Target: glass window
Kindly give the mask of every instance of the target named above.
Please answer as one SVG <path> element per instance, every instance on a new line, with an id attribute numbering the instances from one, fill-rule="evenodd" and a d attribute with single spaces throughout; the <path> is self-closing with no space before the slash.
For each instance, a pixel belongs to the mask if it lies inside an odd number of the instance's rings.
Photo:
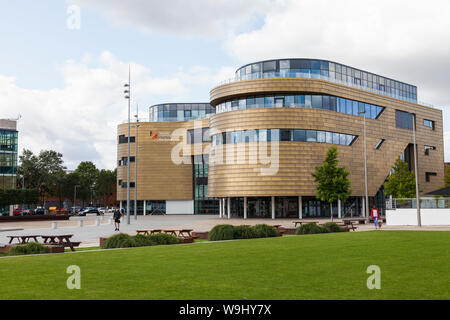
<path id="1" fill-rule="evenodd" d="M 294 96 L 285 96 L 285 106 L 290 107 L 294 107 L 295 105 L 295 101 Z"/>
<path id="2" fill-rule="evenodd" d="M 318 95 L 313 95 L 312 98 L 312 107 L 314 108 L 321 109 L 322 107 L 322 96 Z"/>
<path id="3" fill-rule="evenodd" d="M 332 144 L 333 142 L 333 136 L 332 132 L 326 132 L 326 143 Z"/>
<path id="4" fill-rule="evenodd" d="M 275 107 L 280 108 L 285 106 L 285 102 L 283 97 L 278 97 L 276 98 L 275 99 Z"/>
<path id="5" fill-rule="evenodd" d="M 306 95 L 305 98 L 305 107 L 310 108 L 311 108 L 312 104 L 311 100 L 311 96 L 310 95 Z"/>
<path id="6" fill-rule="evenodd" d="M 355 136 L 351 135 L 346 135 L 346 145 L 349 146 L 351 145 L 355 138 Z"/>
<path id="7" fill-rule="evenodd" d="M 279 64 L 280 69 L 290 69 L 290 60 L 281 60 L 280 59 Z"/>
<path id="8" fill-rule="evenodd" d="M 355 116 L 359 115 L 358 110 L 358 102 L 356 101 L 352 101 L 353 109 L 353 115 L 357 115 Z"/>
<path id="9" fill-rule="evenodd" d="M 261 71 L 261 64 L 259 63 L 255 64 L 252 64 L 251 67 L 251 73 L 257 73 Z"/>
<path id="10" fill-rule="evenodd" d="M 264 62 L 263 65 L 263 72 L 276 72 L 276 61 L 267 61 L 269 62 Z"/>
<path id="11" fill-rule="evenodd" d="M 340 136 L 340 144 L 342 145 L 346 145 L 346 141 L 347 135 L 345 134 L 339 134 Z"/>
<path id="12" fill-rule="evenodd" d="M 295 97 L 295 104 L 300 107 L 305 107 L 305 96 L 303 95 L 298 95 L 296 96 Z"/>
<path id="13" fill-rule="evenodd" d="M 255 98 L 251 97 L 253 98 L 247 98 L 246 106 L 247 110 L 249 108 L 254 108 L 256 107 L 255 102 Z"/>
<path id="14" fill-rule="evenodd" d="M 330 110 L 330 97 L 328 96 L 323 96 L 322 99 L 322 103 L 323 109 Z"/>
<path id="15" fill-rule="evenodd" d="M 280 129 L 280 140 L 283 141 L 292 141 L 292 136 L 291 138 L 292 132 L 292 130 L 282 129 Z"/>
<path id="16" fill-rule="evenodd" d="M 246 99 L 240 99 L 239 102 L 239 109 L 245 109 L 246 107 Z"/>
<path id="17" fill-rule="evenodd" d="M 350 100 L 345 99 L 346 105 L 346 112 L 347 114 L 351 114 L 353 113 L 352 110 L 352 101 Z"/>
<path id="18" fill-rule="evenodd" d="M 317 142 L 324 143 L 326 142 L 326 133 L 323 131 L 317 131 Z"/>
<path id="19" fill-rule="evenodd" d="M 307 141 L 310 142 L 316 142 L 317 140 L 317 131 L 313 130 L 307 130 Z"/>
<path id="20" fill-rule="evenodd" d="M 313 61 L 315 60 L 311 61 L 311 69 L 320 69 L 320 61 Z"/>
<path id="21" fill-rule="evenodd" d="M 270 107 L 274 107 L 274 97 L 272 96 L 266 96 L 264 99 L 264 107 L 268 108 Z"/>
<path id="22" fill-rule="evenodd" d="M 330 110 L 335 111 L 337 111 L 337 98 L 335 97 L 329 97 L 330 106 Z"/>
<path id="23" fill-rule="evenodd" d="M 330 62 L 329 63 L 329 70 L 330 72 L 335 71 L 335 64 Z"/>
<path id="24" fill-rule="evenodd" d="M 294 130 L 294 141 L 306 141 L 306 131 L 304 130 Z"/>
<path id="25" fill-rule="evenodd" d="M 267 140 L 268 136 L 268 132 L 267 131 L 269 130 L 264 129 L 260 129 L 259 132 L 258 137 L 258 141 L 265 142 L 269 140 Z"/>
<path id="26" fill-rule="evenodd" d="M 255 99 L 255 103 L 257 108 L 262 108 L 264 107 L 264 103 L 265 101 L 264 97 L 256 97 Z"/>
<path id="27" fill-rule="evenodd" d="M 339 133 L 332 133 L 333 135 L 333 144 L 339 144 L 340 140 L 340 138 Z"/>

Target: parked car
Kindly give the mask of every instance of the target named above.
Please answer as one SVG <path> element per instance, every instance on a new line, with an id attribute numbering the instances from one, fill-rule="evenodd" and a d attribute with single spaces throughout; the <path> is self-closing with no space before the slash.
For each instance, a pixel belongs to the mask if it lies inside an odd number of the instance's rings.
<path id="1" fill-rule="evenodd" d="M 15 210 L 14 208 L 13 215 L 14 216 L 19 216 L 23 215 L 22 212 L 26 209 L 20 208 L 16 208 Z"/>
<path id="2" fill-rule="evenodd" d="M 48 214 L 48 210 L 44 209 L 46 208 L 39 207 L 34 210 L 34 215 L 43 215 Z"/>
<path id="3" fill-rule="evenodd" d="M 78 215 L 79 216 L 86 216 L 88 214 L 96 214 L 98 216 L 100 215 L 100 211 L 96 208 L 86 208 L 88 209 L 79 212 Z"/>
<path id="4" fill-rule="evenodd" d="M 6 211 L 1 211 L 0 214 L 2 216 L 9 216 L 9 211 L 5 210 Z"/>
<path id="5" fill-rule="evenodd" d="M 25 209 L 22 211 L 22 215 L 31 215 L 33 214 L 33 210 L 31 209 Z"/>

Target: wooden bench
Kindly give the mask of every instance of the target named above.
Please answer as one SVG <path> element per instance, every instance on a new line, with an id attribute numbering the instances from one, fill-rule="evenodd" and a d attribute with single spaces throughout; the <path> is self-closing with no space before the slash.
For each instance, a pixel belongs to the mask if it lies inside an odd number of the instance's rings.
<path id="1" fill-rule="evenodd" d="M 163 231 L 160 229 L 144 229 L 142 230 L 136 230 L 136 232 L 137 234 L 152 235 L 157 233 L 161 233 Z"/>
<path id="2" fill-rule="evenodd" d="M 39 235 L 21 235 L 17 236 L 8 236 L 6 237 L 10 238 L 9 244 L 11 244 L 15 238 L 16 239 L 17 239 L 19 243 L 20 244 L 24 244 L 28 243 L 30 239 L 34 239 L 35 242 L 38 242 L 37 237 L 38 239 Z"/>

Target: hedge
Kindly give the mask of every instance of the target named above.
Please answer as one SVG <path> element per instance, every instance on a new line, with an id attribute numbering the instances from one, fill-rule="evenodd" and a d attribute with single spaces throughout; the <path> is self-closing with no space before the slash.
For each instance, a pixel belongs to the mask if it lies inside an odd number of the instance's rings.
<path id="1" fill-rule="evenodd" d="M 39 254 L 46 253 L 48 252 L 48 248 L 43 245 L 39 243 L 33 242 L 28 242 L 30 243 L 19 245 L 17 245 L 10 248 L 8 254 L 12 256 L 18 255 L 22 255 Z"/>
<path id="2" fill-rule="evenodd" d="M 248 226 L 235 226 L 223 224 L 224 225 L 216 225 L 209 233 L 208 240 L 211 241 L 227 240 L 238 239 L 247 239 L 258 238 L 275 237 L 279 235 L 275 227 L 269 226 L 264 224 L 260 224 L 252 227 Z"/>
<path id="3" fill-rule="evenodd" d="M 298 235 L 309 234 L 316 234 L 323 233 L 324 230 L 319 226 L 315 223 L 309 223 L 301 225 L 296 231 L 297 236 Z"/>
<path id="4" fill-rule="evenodd" d="M 163 245 L 174 244 L 181 243 L 179 239 L 171 235 L 161 233 L 153 235 L 141 235 L 131 236 L 127 234 L 121 233 L 110 237 L 103 242 L 101 248 L 106 249 L 118 248 L 141 247 L 146 246 Z"/>

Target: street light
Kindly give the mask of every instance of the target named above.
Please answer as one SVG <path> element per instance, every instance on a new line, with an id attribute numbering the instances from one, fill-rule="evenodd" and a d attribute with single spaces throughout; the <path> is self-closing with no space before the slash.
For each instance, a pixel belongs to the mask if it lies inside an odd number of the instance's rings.
<path id="1" fill-rule="evenodd" d="M 365 217 L 369 217 L 369 209 L 368 188 L 368 182 L 367 161 L 367 152 L 366 131 L 366 110 L 365 105 L 363 111 L 360 108 L 358 111 L 359 114 L 363 114 L 364 116 L 364 161 L 365 181 L 365 213 L 364 211 Z"/>
<path id="2" fill-rule="evenodd" d="M 125 96 L 124 98 L 128 100 L 128 140 L 127 142 L 128 146 L 127 167 L 127 220 L 127 224 L 130 224 L 130 113 L 131 91 L 131 68 L 129 65 L 129 77 L 128 82 L 123 86 L 127 89 L 124 92 Z"/>
<path id="3" fill-rule="evenodd" d="M 74 202 L 73 204 L 74 210 L 75 212 L 76 200 L 76 193 L 77 187 L 81 187 L 79 185 L 75 185 L 74 190 Z"/>
<path id="4" fill-rule="evenodd" d="M 134 217 L 136 221 L 137 219 L 137 182 L 138 158 L 138 129 L 140 125 L 139 126 L 138 109 L 138 104 L 137 106 L 136 115 L 134 116 L 136 119 L 136 123 L 135 128 L 136 126 L 135 144 L 136 148 L 135 155 L 135 179 L 134 198 Z"/>
<path id="5" fill-rule="evenodd" d="M 418 226 L 421 227 L 421 223 L 420 202 L 419 194 L 418 179 L 418 161 L 417 156 L 416 135 L 416 118 L 415 114 L 412 114 L 413 118 L 413 134 L 414 152 L 415 172 L 416 195 L 417 209 L 417 218 Z"/>

